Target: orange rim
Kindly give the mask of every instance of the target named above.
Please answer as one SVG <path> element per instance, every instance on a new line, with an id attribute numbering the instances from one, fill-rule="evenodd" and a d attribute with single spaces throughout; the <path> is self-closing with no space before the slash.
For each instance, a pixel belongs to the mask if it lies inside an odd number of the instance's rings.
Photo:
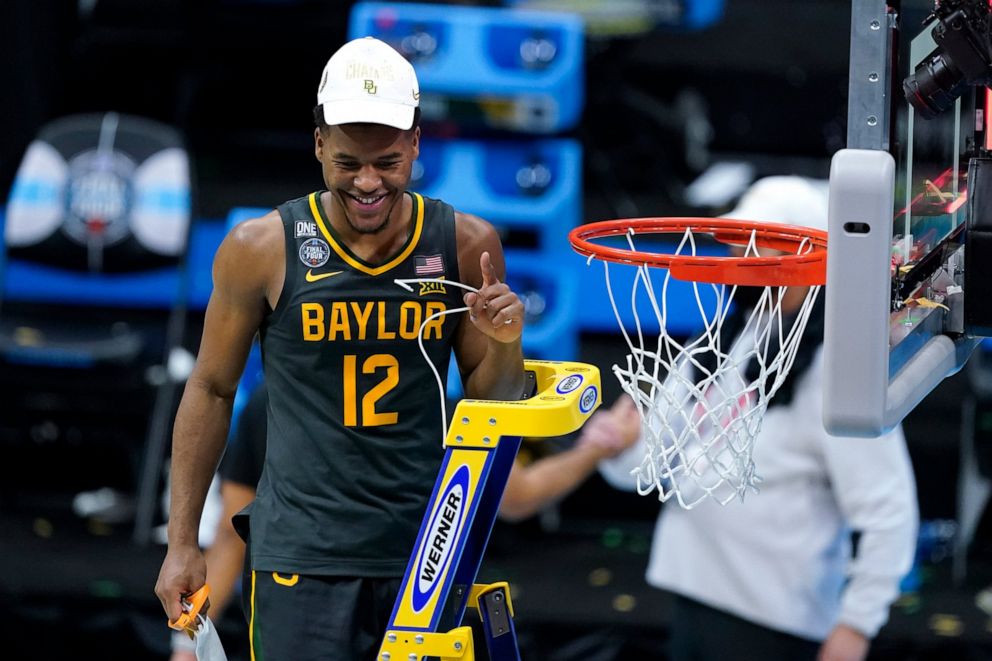
<path id="1" fill-rule="evenodd" d="M 585 224 L 570 231 L 569 240 L 574 250 L 585 256 L 616 263 L 668 269 L 673 277 L 679 280 L 745 286 L 806 286 L 823 285 L 826 281 L 827 232 L 800 226 L 723 218 L 695 218 L 672 217 L 607 220 Z M 695 234 L 707 234 L 720 243 L 743 246 L 749 243 L 753 233 L 755 246 L 782 251 L 785 255 L 752 257 L 675 255 L 595 244 L 592 240 L 632 233 L 636 235 L 659 234 L 682 234 L 689 229 Z"/>

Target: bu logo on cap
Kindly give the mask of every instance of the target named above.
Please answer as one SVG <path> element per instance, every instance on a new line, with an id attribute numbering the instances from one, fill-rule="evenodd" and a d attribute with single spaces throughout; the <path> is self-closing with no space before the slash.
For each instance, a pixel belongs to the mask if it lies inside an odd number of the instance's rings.
<path id="1" fill-rule="evenodd" d="M 376 94 L 377 88 L 374 81 L 370 79 L 364 79 L 364 89 L 370 94 Z"/>

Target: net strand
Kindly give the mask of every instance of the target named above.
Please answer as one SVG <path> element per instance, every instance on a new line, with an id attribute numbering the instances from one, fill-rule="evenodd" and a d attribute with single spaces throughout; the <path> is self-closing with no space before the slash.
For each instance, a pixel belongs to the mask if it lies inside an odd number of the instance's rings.
<path id="1" fill-rule="evenodd" d="M 795 316 L 783 314 L 782 303 L 788 287 L 766 286 L 735 337 L 724 337 L 722 329 L 732 311 L 737 285 L 690 283 L 701 325 L 698 336 L 682 343 L 667 333 L 671 271 L 666 269 L 659 288 L 651 275 L 659 270 L 644 263 L 630 265 L 635 268 L 629 303 L 634 330 L 629 333 L 616 300 L 609 261 L 602 260 L 609 301 L 629 351 L 624 366 L 612 366 L 624 392 L 632 398 L 642 419 L 642 435 L 648 448 L 639 466 L 634 469 L 638 493 L 645 495 L 657 490 L 660 501 L 675 498 L 682 507 L 690 509 L 709 497 L 722 505 L 758 489 L 761 479 L 754 469 L 753 449 L 767 405 L 784 381 L 796 357 L 801 339 L 821 286 L 810 287 Z M 646 348 L 647 327 L 637 304 L 645 296 L 660 329 L 654 349 Z M 685 230 L 672 254 L 697 256 L 697 242 L 691 228 Z M 754 230 L 744 248 L 744 257 L 760 257 Z M 636 232 L 631 227 L 623 236 L 631 252 L 637 252 Z M 803 239 L 796 252 L 804 255 L 813 249 L 811 241 Z M 747 369 L 754 363 L 758 375 L 749 378 Z"/>
<path id="2" fill-rule="evenodd" d="M 426 362 L 434 375 L 439 394 L 442 427 L 441 442 L 443 447 L 447 431 L 446 395 L 444 382 L 430 357 L 423 343 L 424 335 L 424 330 L 430 322 L 445 315 L 469 311 L 469 307 L 465 306 L 441 311 L 428 316 L 422 323 L 418 331 L 418 346 Z M 413 291 L 410 283 L 438 283 L 455 286 L 474 293 L 478 293 L 478 289 L 466 284 L 441 278 L 415 278 L 413 279 L 395 279 L 394 283 L 409 291 Z"/>

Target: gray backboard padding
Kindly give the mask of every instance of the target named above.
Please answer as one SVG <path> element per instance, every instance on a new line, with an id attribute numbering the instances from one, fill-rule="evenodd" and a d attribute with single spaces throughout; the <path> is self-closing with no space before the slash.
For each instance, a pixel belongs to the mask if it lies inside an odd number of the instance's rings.
<path id="1" fill-rule="evenodd" d="M 879 150 L 844 149 L 836 153 L 832 161 L 830 183 L 826 301 L 825 353 L 826 365 L 823 410 L 824 427 L 830 434 L 869 437 L 878 436 L 893 428 L 945 377 L 958 370 L 978 341 L 967 339 L 956 342 L 944 335 L 933 335 L 901 368 L 890 382 L 889 375 L 890 269 L 895 163 L 890 154 Z M 844 227 L 849 223 L 859 223 L 869 231 L 852 232 Z"/>

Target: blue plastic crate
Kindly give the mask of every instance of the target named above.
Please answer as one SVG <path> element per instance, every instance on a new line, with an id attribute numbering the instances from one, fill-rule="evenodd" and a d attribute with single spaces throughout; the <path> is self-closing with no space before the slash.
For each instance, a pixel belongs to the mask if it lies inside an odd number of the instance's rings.
<path id="1" fill-rule="evenodd" d="M 699 30 L 710 26 L 723 17 L 725 0 L 659 0 L 650 3 L 640 2 L 638 8 L 616 0 L 586 0 L 581 2 L 574 0 L 504 0 L 504 6 L 522 9 L 573 9 L 581 13 L 586 20 L 590 34 L 604 35 L 609 34 L 619 35 L 644 32 L 648 26 L 673 30 Z"/>
<path id="2" fill-rule="evenodd" d="M 402 3 L 360 2 L 353 7 L 348 37 L 374 36 L 388 42 L 415 64 L 421 89 L 421 109 L 425 120 L 451 120 L 461 125 L 477 123 L 493 128 L 533 133 L 556 133 L 576 127 L 584 104 L 584 30 L 582 20 L 574 14 L 507 9 Z"/>
<path id="3" fill-rule="evenodd" d="M 272 208 L 256 207 L 234 207 L 229 211 L 225 221 L 226 231 L 230 231 L 234 227 L 242 222 L 250 219 L 263 217 L 272 211 Z"/>
<path id="4" fill-rule="evenodd" d="M 579 350 L 578 311 L 580 307 L 579 294 L 579 271 L 571 264 L 534 253 L 508 250 L 506 254 L 506 278 L 509 285 L 525 304 L 526 322 L 523 337 L 523 348 L 525 357 L 549 360 L 577 360 Z"/>
<path id="5" fill-rule="evenodd" d="M 461 211 L 477 215 L 492 223 L 506 236 L 507 232 L 532 235 L 532 245 L 523 246 L 548 255 L 563 255 L 571 253 L 567 238 L 569 230 L 581 222 L 582 151 L 577 141 L 566 139 L 547 139 L 524 141 L 442 141 L 433 139 L 423 141 L 420 157 L 414 167 L 414 178 L 410 187 L 424 195 L 444 200 Z"/>
<path id="6" fill-rule="evenodd" d="M 582 293 L 582 304 L 577 308 L 575 324 L 583 331 L 606 333 L 619 332 L 620 324 L 630 333 L 636 332 L 638 321 L 643 332 L 656 334 L 661 330 L 656 313 L 642 289 L 636 298 L 636 306 L 632 308 L 631 299 L 637 267 L 630 265 L 609 263 L 609 272 L 613 294 L 620 317 L 619 323 L 610 301 L 603 262 L 595 260 L 586 265 L 587 258 L 573 253 L 566 263 L 572 268 Z M 703 322 L 692 283 L 671 278 L 667 290 L 663 290 L 665 269 L 649 269 L 657 301 L 661 305 L 663 295 L 667 302 L 666 330 L 669 334 L 678 337 L 691 337 L 703 329 Z M 708 316 L 714 316 L 716 298 L 712 285 L 699 284 L 700 297 Z M 643 250 L 672 254 L 677 250 L 677 244 L 663 241 L 642 241 L 638 247 Z M 727 255 L 727 249 L 721 246 L 699 246 L 699 255 Z"/>

